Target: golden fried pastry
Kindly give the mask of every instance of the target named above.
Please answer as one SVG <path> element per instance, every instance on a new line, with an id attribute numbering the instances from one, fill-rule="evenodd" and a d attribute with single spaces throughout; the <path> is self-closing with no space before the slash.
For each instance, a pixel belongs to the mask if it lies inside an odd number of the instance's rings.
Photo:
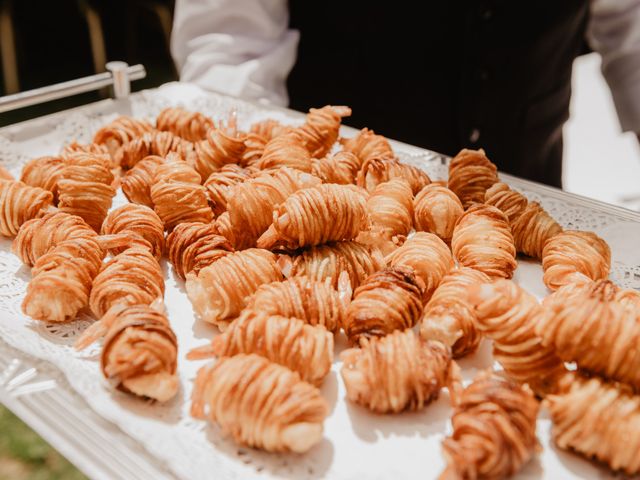
<path id="1" fill-rule="evenodd" d="M 468 293 L 471 286 L 490 282 L 490 278 L 480 271 L 465 267 L 460 267 L 449 272 L 441 281 L 424 309 L 420 327 L 420 334 L 423 339 L 437 340 L 451 347 L 454 358 L 458 358 L 473 352 L 477 349 L 482 337 L 476 326 L 477 318 L 474 307 L 469 301 Z"/>
<path id="2" fill-rule="evenodd" d="M 300 319 L 311 325 L 321 325 L 331 332 L 337 333 L 342 325 L 344 320 L 345 310 L 351 296 L 351 290 L 348 288 L 348 295 L 343 295 L 336 290 L 327 282 L 320 282 L 301 276 L 282 281 L 261 285 L 253 295 L 247 299 L 247 309 L 263 312 L 267 314 Z"/>
<path id="3" fill-rule="evenodd" d="M 192 145 L 181 138 L 169 132 L 165 132 L 153 131 L 136 138 L 120 147 L 115 156 L 116 163 L 126 169 L 132 168 L 141 160 L 149 156 L 155 156 L 166 157 L 169 153 L 173 153 L 177 155 L 184 161 L 192 149 Z"/>
<path id="4" fill-rule="evenodd" d="M 275 255 L 265 250 L 257 249 L 248 249 L 226 255 L 200 270 L 197 275 L 193 272 L 187 274 L 186 285 L 187 294 L 193 305 L 195 313 L 205 321 L 217 325 L 220 329 L 224 329 L 231 319 L 239 314 L 246 305 L 246 299 L 257 290 L 260 285 L 282 280 L 282 273 L 276 262 Z"/>
<path id="5" fill-rule="evenodd" d="M 16 235 L 23 224 L 37 216 L 39 212 L 52 204 L 53 200 L 53 195 L 50 191 L 37 187 L 32 187 L 19 181 L 11 180 L 0 180 L 0 234 L 7 237 L 12 237 Z"/>
<path id="6" fill-rule="evenodd" d="M 288 130 L 290 128 L 283 125 L 276 120 L 272 119 L 266 119 L 252 124 L 250 129 L 250 133 L 255 134 L 263 138 L 268 142 L 269 141 Z"/>
<path id="7" fill-rule="evenodd" d="M 449 173 L 448 188 L 454 192 L 459 198 L 462 204 L 465 209 L 469 208 L 473 203 L 483 203 L 485 199 L 485 193 L 491 186 L 499 181 L 497 172 L 497 168 L 487 157 L 483 149 L 476 150 L 462 149 L 455 157 L 451 159 L 449 166 Z"/>
<path id="8" fill-rule="evenodd" d="M 564 285 L 571 283 L 586 283 L 592 280 L 606 279 L 609 275 L 611 263 L 611 252 L 607 243 L 593 232 L 567 230 L 556 235 L 546 243 L 542 253 L 542 264 L 544 273 L 543 280 L 546 286 L 553 291 Z"/>
<path id="9" fill-rule="evenodd" d="M 423 310 L 422 298 L 424 286 L 419 278 L 415 274 L 412 268 L 397 266 L 379 271 L 372 274 L 355 290 L 353 299 L 346 310 L 343 328 L 351 344 L 358 345 L 366 338 L 386 336 L 396 330 L 403 330 L 413 327 L 419 319 Z"/>
<path id="10" fill-rule="evenodd" d="M 246 148 L 245 141 L 245 136 L 238 133 L 234 127 L 229 128 L 210 130 L 205 139 L 195 144 L 193 154 L 186 157 L 203 179 L 207 178 L 214 172 L 226 165 L 240 163 L 243 157 Z"/>
<path id="11" fill-rule="evenodd" d="M 377 413 L 397 413 L 409 410 L 420 410 L 438 397 L 441 389 L 446 386 L 450 391 L 450 395 L 454 397 L 460 381 L 457 365 L 452 360 L 450 350 L 439 342 L 422 340 L 409 329 L 403 332 L 397 331 L 381 338 L 364 339 L 361 348 L 354 348 L 343 351 L 341 357 L 343 364 L 341 375 L 345 384 L 348 400 L 361 405 Z"/>
<path id="12" fill-rule="evenodd" d="M 203 268 L 211 264 L 220 258 L 234 251 L 233 247 L 225 237 L 219 235 L 216 228 L 213 224 L 201 223 L 181 223 L 168 236 L 166 240 L 167 253 L 176 273 L 180 278 L 185 279 L 187 273 L 192 272 L 196 274 Z"/>
<path id="13" fill-rule="evenodd" d="M 265 146 L 261 158 L 255 165 L 262 170 L 270 170 L 282 167 L 289 167 L 308 173 L 312 172 L 311 156 L 305 145 L 304 141 L 299 131 L 292 130 L 276 137 L 268 142 Z"/>
<path id="14" fill-rule="evenodd" d="M 302 137 L 303 143 L 313 158 L 320 158 L 326 155 L 338 139 L 339 132 L 342 118 L 351 116 L 351 108 L 344 106 L 335 106 L 327 105 L 319 109 L 313 108 L 310 109 L 305 122 L 298 130 Z"/>
<path id="15" fill-rule="evenodd" d="M 122 190 L 125 195 L 130 202 L 147 206 L 153 209 L 153 203 L 151 197 L 150 191 L 155 175 L 157 167 L 164 162 L 164 158 L 159 156 L 148 156 L 140 161 L 123 175 L 120 181 Z"/>
<path id="16" fill-rule="evenodd" d="M 213 356 L 222 357 L 253 353 L 265 357 L 271 361 L 284 366 L 298 373 L 303 380 L 315 385 L 320 385 L 330 370 L 333 359 L 333 336 L 323 327 L 309 325 L 299 319 L 274 315 L 246 309 L 229 326 L 224 333 L 213 338 L 210 345 L 192 350 L 188 355 L 189 359 L 201 359 Z"/>
<path id="17" fill-rule="evenodd" d="M 521 383 L 527 383 L 540 396 L 554 392 L 567 371 L 562 361 L 553 349 L 543 342 L 536 332 L 536 328 L 546 314 L 535 298 L 513 282 L 508 280 L 500 279 L 491 284 L 474 285 L 469 288 L 469 301 L 474 305 L 476 316 L 476 326 L 484 335 L 493 340 L 493 356 L 503 367 L 508 376 Z"/>
<path id="18" fill-rule="evenodd" d="M 300 276 L 306 276 L 313 280 L 323 282 L 329 278 L 333 288 L 344 291 L 344 286 L 340 285 L 340 276 L 342 272 L 346 272 L 346 277 L 350 282 L 350 289 L 354 289 L 371 274 L 384 267 L 384 260 L 380 251 L 376 248 L 368 247 L 357 242 L 338 242 L 330 244 L 312 247 L 303 251 L 292 259 L 291 265 L 285 266 L 287 277 Z M 287 257 L 281 257 L 281 263 L 286 263 Z"/>
<path id="19" fill-rule="evenodd" d="M 58 181 L 64 168 L 65 163 L 62 157 L 47 156 L 43 157 L 35 158 L 26 163 L 22 170 L 20 181 L 33 187 L 38 187 L 50 191 L 54 196 L 55 201 L 57 201 L 58 191 Z"/>
<path id="20" fill-rule="evenodd" d="M 202 140 L 206 138 L 207 132 L 215 127 L 214 121 L 208 117 L 199 112 L 192 112 L 179 107 L 169 107 L 161 111 L 156 118 L 156 129 L 162 131 L 168 131 L 188 141 L 194 142 Z"/>
<path id="21" fill-rule="evenodd" d="M 366 195 L 356 187 L 331 184 L 324 184 L 316 187 L 299 190 L 291 194 L 286 201 L 275 208 L 273 214 L 273 223 L 261 236 L 257 241 L 257 247 L 268 249 L 281 246 L 291 249 L 307 246 L 314 246 L 333 241 L 353 240 L 367 225 L 366 204 Z"/>
<path id="22" fill-rule="evenodd" d="M 223 213 L 215 220 L 214 224 L 216 232 L 221 236 L 227 239 L 231 245 L 235 248 L 236 246 L 236 237 L 240 238 L 240 239 L 244 238 L 241 231 L 235 232 L 231 224 L 229 212 L 228 211 Z"/>
<path id="23" fill-rule="evenodd" d="M 255 133 L 248 133 L 244 140 L 245 150 L 240 160 L 240 165 L 243 167 L 257 166 L 264 152 L 265 147 L 269 140 Z"/>
<path id="24" fill-rule="evenodd" d="M 369 220 L 373 229 L 377 229 L 389 238 L 397 236 L 406 236 L 412 230 L 413 202 L 413 195 L 409 183 L 402 178 L 393 178 L 387 182 L 381 183 L 376 186 L 367 201 L 366 208 Z"/>
<path id="25" fill-rule="evenodd" d="M 343 146 L 343 151 L 353 153 L 360 160 L 360 166 L 369 159 L 378 158 L 395 158 L 395 155 L 387 139 L 383 136 L 374 134 L 374 131 L 364 128 L 354 137 L 339 140 Z"/>
<path id="26" fill-rule="evenodd" d="M 349 152 L 340 151 L 329 157 L 318 159 L 315 158 L 311 160 L 311 173 L 322 180 L 323 183 L 348 184 L 355 184 L 357 174 L 360 167 L 360 161 L 355 155 Z"/>
<path id="27" fill-rule="evenodd" d="M 101 233 L 107 235 L 125 233 L 129 233 L 140 238 L 143 245 L 147 245 L 153 255 L 158 259 L 161 257 L 164 249 L 164 228 L 161 218 L 149 207 L 128 203 L 110 212 L 103 223 Z M 112 250 L 115 254 L 123 252 L 127 247 L 123 247 Z"/>
<path id="28" fill-rule="evenodd" d="M 62 157 L 66 157 L 75 153 L 86 153 L 94 155 L 110 155 L 109 150 L 106 145 L 94 143 L 86 144 L 81 144 L 76 141 L 74 141 L 64 146 L 60 153 Z"/>
<path id="29" fill-rule="evenodd" d="M 416 196 L 413 202 L 414 220 L 414 226 L 417 231 L 423 231 L 435 234 L 448 244 L 450 243 L 455 225 L 457 221 L 464 212 L 462 204 L 456 195 L 445 186 L 432 183 L 424 187 Z"/>
<path id="30" fill-rule="evenodd" d="M 640 472 L 640 396 L 634 394 L 628 387 L 604 382 L 598 378 L 584 379 L 579 378 L 570 385 L 568 391 L 548 396 L 545 400 L 545 405 L 548 409 L 553 423 L 551 432 L 555 443 L 559 448 L 577 452 L 590 459 L 594 458 L 605 463 L 614 471 L 620 471 L 633 477 Z"/>
<path id="31" fill-rule="evenodd" d="M 22 311 L 33 319 L 51 322 L 62 322 L 73 320 L 79 311 L 88 304 L 92 282 L 99 270 L 105 253 L 98 241 L 96 236 L 80 236 L 62 241 L 36 260 L 32 270 L 32 278 L 28 285 L 25 297 L 22 304 Z"/>
<path id="32" fill-rule="evenodd" d="M 452 416 L 453 433 L 443 441 L 443 451 L 448 465 L 440 479 L 505 479 L 517 473 L 527 463 L 531 460 L 539 446 L 536 436 L 536 421 L 539 408 L 539 404 L 528 388 L 518 385 L 490 371 L 483 371 L 475 379 L 462 393 Z"/>
<path id="33" fill-rule="evenodd" d="M 357 177 L 357 185 L 364 188 L 370 192 L 378 185 L 394 178 L 402 178 L 406 180 L 411 187 L 413 194 L 417 194 L 423 188 L 431 182 L 429 176 L 423 171 L 413 166 L 403 163 L 396 159 L 392 158 L 385 158 L 373 157 L 363 163 Z"/>
<path id="34" fill-rule="evenodd" d="M 491 277 L 496 278 L 511 278 L 517 266 L 515 243 L 506 216 L 497 208 L 489 205 L 479 204 L 471 207 L 462 215 L 455 226 L 451 242 L 452 252 L 459 264 L 481 271 Z"/>
<path id="35" fill-rule="evenodd" d="M 14 181 L 15 179 L 11 173 L 4 167 L 0 165 L 0 180 L 9 180 Z M 22 183 L 28 183 L 26 182 L 22 181 L 24 182 Z"/>
<path id="36" fill-rule="evenodd" d="M 235 186 L 227 197 L 227 205 L 231 230 L 238 234 L 232 242 L 236 248 L 240 249 L 254 246 L 261 234 L 265 232 L 273 220 L 273 211 L 276 206 L 282 203 L 293 193 L 298 190 L 315 186 L 320 184 L 320 180 L 314 176 L 286 167 L 271 172 L 267 172 Z"/>
<path id="37" fill-rule="evenodd" d="M 111 157 L 115 158 L 117 152 L 121 146 L 128 143 L 134 139 L 139 137 L 146 133 L 155 131 L 153 126 L 145 121 L 122 115 L 96 132 L 92 142 L 99 145 L 104 145 L 107 147 Z"/>
<path id="38" fill-rule="evenodd" d="M 227 164 L 218 171 L 211 174 L 207 179 L 203 185 L 207 190 L 208 200 L 215 216 L 218 216 L 227 210 L 227 198 L 231 191 L 232 187 L 245 181 L 253 177 L 246 169 L 234 164 Z"/>
<path id="39" fill-rule="evenodd" d="M 231 435 L 238 444 L 273 452 L 294 451 L 302 454 L 322 439 L 323 422 L 329 411 L 329 407 L 317 388 L 301 380 L 297 373 L 255 354 L 240 354 L 235 356 L 222 358 L 211 365 L 204 366 L 198 371 L 192 395 L 191 415 L 197 418 L 207 419 L 218 424 L 224 434 Z"/>
<path id="40" fill-rule="evenodd" d="M 152 185 L 164 181 L 176 181 L 200 185 L 202 178 L 194 168 L 187 163 L 181 160 L 173 154 L 169 154 L 165 160 L 157 165 L 153 172 Z"/>
<path id="41" fill-rule="evenodd" d="M 640 343 L 640 324 L 638 312 L 616 300 L 616 291 L 607 280 L 592 283 L 580 293 L 552 298 L 545 302 L 546 312 L 537 322 L 536 333 L 541 337 L 543 345 L 556 350 L 558 356 L 564 361 L 575 362 L 579 368 L 640 388 L 640 350 L 634 347 Z"/>
<path id="42" fill-rule="evenodd" d="M 428 300 L 444 276 L 453 268 L 454 264 L 453 258 L 448 247 L 440 238 L 433 234 L 424 232 L 417 232 L 399 248 L 386 257 L 386 263 L 390 266 L 407 266 L 413 268 L 417 276 L 421 279 L 424 284 L 424 299 Z"/>
<path id="43" fill-rule="evenodd" d="M 104 376 L 123 391 L 162 402 L 168 401 L 176 395 L 179 387 L 179 380 L 177 374 L 177 354 L 178 346 L 177 339 L 169 324 L 166 314 L 157 310 L 156 306 L 137 305 L 123 308 L 109 314 L 110 318 L 100 320 L 109 323 L 108 333 L 104 341 L 101 356 L 101 368 Z"/>

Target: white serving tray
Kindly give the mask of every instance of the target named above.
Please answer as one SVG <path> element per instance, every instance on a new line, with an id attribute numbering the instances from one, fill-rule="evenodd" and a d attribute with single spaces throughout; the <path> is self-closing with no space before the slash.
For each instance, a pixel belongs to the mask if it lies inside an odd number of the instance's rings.
<path id="1" fill-rule="evenodd" d="M 326 419 L 324 440 L 305 455 L 275 455 L 238 447 L 215 428 L 188 416 L 189 400 L 194 374 L 202 363 L 184 360 L 187 350 L 207 342 L 216 332 L 215 328 L 195 319 L 182 282 L 173 273 L 170 263 L 163 262 L 167 285 L 165 298 L 171 323 L 179 339 L 179 371 L 182 387 L 178 397 L 162 406 L 114 391 L 104 381 L 98 368 L 99 344 L 79 354 L 71 348 L 76 337 L 91 322 L 87 317 L 64 325 L 50 325 L 28 319 L 19 310 L 30 273 L 10 251 L 10 240 L 0 240 L 0 399 L 92 478 L 182 478 L 186 479 L 269 478 L 437 478 L 444 466 L 440 445 L 442 438 L 450 432 L 450 408 L 447 392 L 422 412 L 378 416 L 345 401 L 345 389 L 339 376 L 340 362 L 336 361 L 321 390 L 331 406 L 331 415 Z M 273 118 L 299 125 L 305 118 L 296 112 L 253 104 L 226 96 L 203 91 L 192 85 L 173 83 L 154 90 L 137 93 L 124 100 L 108 100 L 0 129 L 0 162 L 18 177 L 22 165 L 32 157 L 57 153 L 63 145 L 74 140 L 89 142 L 97 128 L 121 114 L 152 119 L 165 106 L 178 105 L 223 119 L 235 108 L 241 128 L 263 118 Z M 613 256 L 612 279 L 626 287 L 640 288 L 640 214 L 504 175 L 500 178 L 530 198 L 539 201 L 564 227 L 593 230 L 610 244 Z M 541 410 L 537 432 L 544 450 L 516 478 L 580 479 L 613 477 L 608 471 L 572 454 L 557 450 L 550 442 L 548 414 Z M 402 160 L 425 169 L 433 179 L 445 179 L 448 159 L 440 154 L 392 141 Z M 539 264 L 521 259 L 514 279 L 539 298 L 547 294 Z M 492 366 L 490 342 L 485 341 L 477 353 L 460 361 L 465 380 L 470 380 L 478 370 Z M 347 343 L 341 335 L 336 341 L 336 359 Z M 126 201 L 120 192 L 113 203 L 116 207 Z M 342 134 L 350 137 L 356 131 L 344 126 Z"/>

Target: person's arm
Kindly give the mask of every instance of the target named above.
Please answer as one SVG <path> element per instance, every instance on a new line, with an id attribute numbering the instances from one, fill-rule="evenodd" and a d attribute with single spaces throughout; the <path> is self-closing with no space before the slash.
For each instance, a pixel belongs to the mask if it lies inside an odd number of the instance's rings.
<path id="1" fill-rule="evenodd" d="M 591 0 L 591 19 L 588 31 L 588 39 L 592 48 L 602 55 L 602 72 L 611 90 L 621 126 L 623 131 L 631 131 L 640 136 L 640 0 Z"/>
<path id="2" fill-rule="evenodd" d="M 298 41 L 298 31 L 288 30 L 288 1 L 282 0 L 176 0 L 174 22 L 171 43 L 171 50 L 182 80 L 192 82 L 202 87 L 233 95 L 285 106 L 288 102 L 286 79 L 295 61 Z"/>

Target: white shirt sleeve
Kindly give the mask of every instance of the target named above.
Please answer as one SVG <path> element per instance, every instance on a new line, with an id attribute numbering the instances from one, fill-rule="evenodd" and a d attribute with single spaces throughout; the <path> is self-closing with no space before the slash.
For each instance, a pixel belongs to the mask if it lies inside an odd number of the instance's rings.
<path id="1" fill-rule="evenodd" d="M 272 104 L 286 106 L 288 102 L 286 79 L 295 62 L 299 35 L 297 31 L 288 29 L 288 0 L 176 0 L 171 45 L 171 50 L 182 80 L 192 82 L 204 88 Z"/>
<path id="2" fill-rule="evenodd" d="M 602 72 L 610 88 L 623 131 L 632 131 L 640 134 L 640 0 L 591 0 L 591 18 L 587 34 L 590 46 L 602 56 Z"/>

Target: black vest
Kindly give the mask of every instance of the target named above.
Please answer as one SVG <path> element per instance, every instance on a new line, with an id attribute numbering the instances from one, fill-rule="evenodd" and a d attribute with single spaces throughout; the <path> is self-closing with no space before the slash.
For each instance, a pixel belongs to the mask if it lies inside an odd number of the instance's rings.
<path id="1" fill-rule="evenodd" d="M 313 2 L 290 0 L 290 25 L 301 32 L 298 59 L 288 79 L 290 106 L 298 110 L 329 104 L 351 106 L 354 114 L 345 123 L 358 128 L 366 126 L 388 137 L 451 155 L 465 147 L 474 148 L 482 147 L 502 171 L 552 185 L 560 186 L 562 149 L 562 126 L 568 117 L 572 62 L 584 47 L 584 36 L 588 15 L 588 2 L 584 0 L 538 0 L 534 2 L 452 0 L 419 2 L 354 0 Z"/>

